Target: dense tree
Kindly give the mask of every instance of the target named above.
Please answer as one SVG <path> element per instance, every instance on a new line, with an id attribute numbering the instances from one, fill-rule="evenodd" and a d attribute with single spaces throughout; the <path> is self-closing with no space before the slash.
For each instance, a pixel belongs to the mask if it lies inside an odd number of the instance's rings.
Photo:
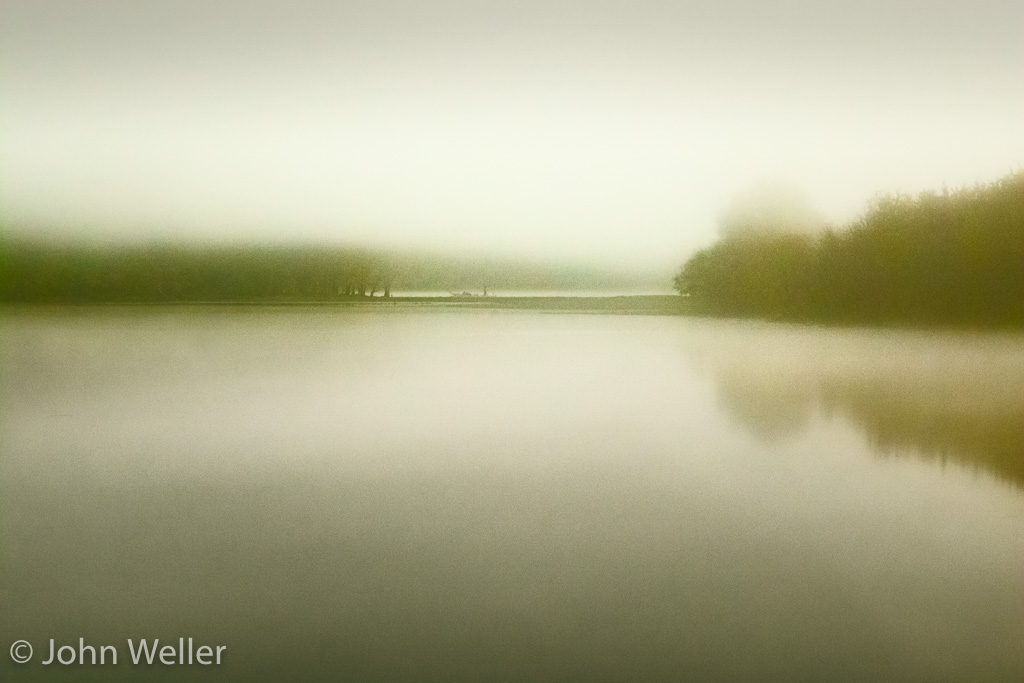
<path id="1" fill-rule="evenodd" d="M 77 243 L 44 242 L 8 236 L 0 242 L 0 301 L 34 303 L 220 301 L 324 301 L 348 298 L 391 295 L 393 289 L 440 291 L 480 290 L 487 285 L 504 289 L 597 289 L 631 286 L 627 275 L 601 268 L 573 267 L 490 258 L 453 257 L 437 254 L 392 252 L 339 246 L 227 246 L 164 244 L 99 246 Z"/>
<path id="2" fill-rule="evenodd" d="M 1004 325 L 1024 325 L 1024 172 L 1016 172 L 994 183 L 940 193 L 926 192 L 916 197 L 889 194 L 876 197 L 862 216 L 842 231 L 827 231 L 817 236 L 780 231 L 746 235 L 744 239 L 728 236 L 692 257 L 674 279 L 679 292 L 690 295 L 694 306 L 706 312 L 796 320 L 800 319 L 839 322 Z"/>

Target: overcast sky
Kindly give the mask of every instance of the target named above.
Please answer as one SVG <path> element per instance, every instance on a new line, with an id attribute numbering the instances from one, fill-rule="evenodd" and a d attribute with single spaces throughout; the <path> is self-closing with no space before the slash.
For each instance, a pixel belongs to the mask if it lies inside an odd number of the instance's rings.
<path id="1" fill-rule="evenodd" d="M 95 235 L 327 239 L 393 245 L 448 247 L 657 263 L 675 262 L 715 237 L 716 214 L 734 196 L 766 178 L 802 189 L 826 217 L 839 223 L 854 216 L 877 189 L 910 191 L 996 179 L 1024 162 L 1024 1 L 860 0 L 856 2 L 721 0 L 715 2 L 371 0 L 356 2 L 237 0 L 0 0 L 0 210 L 7 226 Z"/>

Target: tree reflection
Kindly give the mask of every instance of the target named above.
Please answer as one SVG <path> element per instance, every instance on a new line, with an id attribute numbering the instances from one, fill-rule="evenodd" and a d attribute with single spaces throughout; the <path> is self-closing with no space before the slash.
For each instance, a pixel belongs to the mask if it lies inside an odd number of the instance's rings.
<path id="1" fill-rule="evenodd" d="M 721 407 L 751 434 L 769 443 L 803 434 L 815 416 L 848 421 L 862 431 L 877 454 L 888 456 L 912 455 L 940 463 L 953 462 L 988 472 L 1024 488 L 1024 338 L 1019 335 L 980 335 L 840 330 L 764 325 L 723 325 L 725 342 L 716 333 L 715 346 L 695 339 L 689 350 L 713 372 Z"/>

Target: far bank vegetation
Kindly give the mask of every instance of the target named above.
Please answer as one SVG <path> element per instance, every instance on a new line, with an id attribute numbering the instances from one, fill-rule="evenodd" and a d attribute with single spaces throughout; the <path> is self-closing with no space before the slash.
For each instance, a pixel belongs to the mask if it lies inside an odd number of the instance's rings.
<path id="1" fill-rule="evenodd" d="M 877 196 L 860 217 L 842 229 L 809 230 L 803 217 L 790 227 L 773 215 L 748 215 L 750 226 L 736 225 L 735 216 L 728 214 L 720 241 L 690 257 L 674 279 L 677 290 L 688 297 L 694 310 L 713 314 L 828 323 L 887 324 L 894 323 L 987 326 L 1024 326 L 1024 171 L 1018 171 L 989 184 L 917 195 L 887 194 Z"/>

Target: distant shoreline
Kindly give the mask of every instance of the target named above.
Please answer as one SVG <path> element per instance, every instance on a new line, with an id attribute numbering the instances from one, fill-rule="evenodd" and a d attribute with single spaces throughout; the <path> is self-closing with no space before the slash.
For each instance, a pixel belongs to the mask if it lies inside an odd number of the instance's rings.
<path id="1" fill-rule="evenodd" d="M 264 307 L 336 307 L 343 308 L 438 307 L 574 312 L 595 312 L 660 315 L 691 313 L 684 298 L 676 294 L 661 295 L 558 296 L 513 296 L 509 297 L 491 296 L 408 296 L 386 297 L 349 297 L 329 300 L 319 299 L 272 300 L 142 301 L 101 301 L 5 302 L 2 306 L 10 308 L 148 307 L 229 306 Z"/>
<path id="2" fill-rule="evenodd" d="M 796 319 L 731 314 L 706 309 L 688 297 L 667 295 L 550 296 L 442 296 L 350 297 L 335 299 L 248 300 L 106 301 L 0 302 L 0 316 L 6 310 L 110 309 L 115 308 L 149 309 L 188 308 L 296 308 L 384 310 L 393 309 L 418 309 L 431 310 L 454 309 L 528 311 L 554 313 L 585 313 L 623 315 L 686 316 L 717 320 L 728 320 L 812 326 L 839 329 L 936 330 L 1021 333 L 1024 325 L 1014 322 L 1001 324 L 979 323 L 896 320 L 885 321 Z"/>

